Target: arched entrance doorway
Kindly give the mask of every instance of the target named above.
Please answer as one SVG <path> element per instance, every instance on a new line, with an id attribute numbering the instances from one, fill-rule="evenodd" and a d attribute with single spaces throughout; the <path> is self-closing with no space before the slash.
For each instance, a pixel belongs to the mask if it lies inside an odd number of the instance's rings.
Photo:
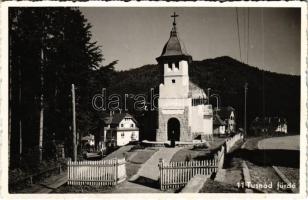
<path id="1" fill-rule="evenodd" d="M 175 147 L 175 141 L 179 141 L 180 137 L 180 123 L 178 119 L 174 118 L 170 118 L 168 121 L 168 140 L 172 141 L 171 142 L 171 146 Z"/>

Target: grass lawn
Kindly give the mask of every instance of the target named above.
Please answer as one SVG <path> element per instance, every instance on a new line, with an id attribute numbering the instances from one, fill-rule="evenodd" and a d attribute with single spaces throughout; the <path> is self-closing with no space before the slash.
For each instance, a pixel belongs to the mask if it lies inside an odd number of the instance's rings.
<path id="1" fill-rule="evenodd" d="M 228 137 L 218 137 L 214 136 L 213 141 L 211 140 L 208 141 L 210 145 L 210 149 L 216 149 L 220 147 L 225 141 L 227 138 Z"/>
<path id="2" fill-rule="evenodd" d="M 134 154 L 131 158 L 130 157 L 128 161 L 132 163 L 141 164 L 145 163 L 157 150 L 158 149 L 144 149 L 140 150 L 136 150 L 135 149 Z"/>
<path id="3" fill-rule="evenodd" d="M 183 148 L 174 154 L 171 160 L 171 162 L 179 162 L 193 160 L 201 160 L 201 158 L 205 158 L 209 156 L 211 156 L 211 151 L 208 149 L 197 149 L 195 150 L 187 148 Z"/>
<path id="4" fill-rule="evenodd" d="M 179 162 L 191 160 L 203 160 L 210 157 L 210 158 L 213 157 L 213 151 L 215 151 L 223 144 L 226 139 L 227 138 L 214 137 L 213 141 L 209 141 L 209 142 L 211 146 L 208 148 L 198 148 L 190 147 L 184 148 L 175 153 L 176 154 L 172 157 L 171 162 Z"/>
<path id="5" fill-rule="evenodd" d="M 113 152 L 109 154 L 105 157 L 104 156 L 103 160 L 107 160 L 115 158 L 121 158 L 125 157 L 125 155 L 129 150 L 130 152 L 131 148 L 135 145 L 127 145 L 123 146 Z"/>

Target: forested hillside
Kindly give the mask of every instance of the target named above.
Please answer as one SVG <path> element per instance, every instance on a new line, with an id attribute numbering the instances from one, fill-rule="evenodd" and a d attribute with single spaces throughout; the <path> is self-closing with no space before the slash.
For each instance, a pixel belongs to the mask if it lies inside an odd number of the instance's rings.
<path id="1" fill-rule="evenodd" d="M 278 116 L 286 118 L 288 122 L 289 131 L 299 131 L 300 101 L 300 77 L 291 75 L 280 74 L 261 70 L 255 67 L 249 66 L 229 57 L 225 56 L 201 61 L 193 61 L 190 66 L 189 71 L 191 80 L 205 90 L 211 87 L 211 93 L 219 94 L 220 98 L 220 106 L 232 106 L 237 110 L 239 128 L 243 126 L 244 92 L 244 83 L 248 82 L 247 105 L 248 126 L 256 116 L 262 116 L 264 110 L 264 116 Z M 122 94 L 127 93 L 134 93 L 132 94 L 142 93 L 146 94 L 152 88 L 159 84 L 159 69 L 157 65 L 145 65 L 145 66 L 127 71 L 123 71 L 116 73 L 112 80 L 110 91 Z M 216 99 L 214 98 L 209 101 L 216 107 Z"/>
<path id="2" fill-rule="evenodd" d="M 76 129 L 78 141 L 81 137 L 90 133 L 97 134 L 102 127 L 102 115 L 108 112 L 94 110 L 92 100 L 95 95 L 102 93 L 102 89 L 106 88 L 109 94 L 134 94 L 149 95 L 151 90 L 159 85 L 160 74 L 158 65 L 148 65 L 126 71 L 114 71 L 117 60 L 105 65 L 101 65 L 104 59 L 103 50 L 97 43 L 92 41 L 91 25 L 78 8 L 34 8 L 10 8 L 9 13 L 9 120 L 9 144 L 10 168 L 25 166 L 23 163 L 29 163 L 28 169 L 35 169 L 31 164 L 40 163 L 44 160 L 50 160 L 55 154 L 52 149 L 54 143 L 65 145 L 66 153 L 71 156 L 73 140 L 73 106 L 76 111 Z M 238 127 L 242 127 L 244 103 L 244 84 L 248 81 L 248 102 L 247 106 L 248 124 L 257 116 L 277 116 L 286 118 L 289 130 L 299 132 L 300 100 L 300 77 L 267 72 L 258 69 L 244 64 L 229 57 L 220 57 L 201 61 L 193 61 L 189 67 L 190 79 L 205 90 L 211 87 L 211 93 L 220 94 L 220 106 L 232 106 L 236 109 L 238 117 Z M 127 103 L 128 111 L 135 116 L 141 129 L 147 112 L 134 110 L 132 104 L 134 100 L 130 98 Z M 75 87 L 75 104 L 73 104 L 72 83 Z M 216 106 L 216 99 L 210 99 L 210 103 Z"/>

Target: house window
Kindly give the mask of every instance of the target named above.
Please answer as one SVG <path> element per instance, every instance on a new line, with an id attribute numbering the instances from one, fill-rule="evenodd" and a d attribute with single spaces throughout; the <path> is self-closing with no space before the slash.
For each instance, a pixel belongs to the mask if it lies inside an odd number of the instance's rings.
<path id="1" fill-rule="evenodd" d="M 136 133 L 132 132 L 131 139 L 134 140 L 136 139 L 135 134 Z"/>
<path id="2" fill-rule="evenodd" d="M 124 138 L 124 132 L 121 133 L 121 138 Z"/>
<path id="3" fill-rule="evenodd" d="M 172 79 L 172 83 L 175 83 L 175 79 Z"/>
<path id="4" fill-rule="evenodd" d="M 131 124 L 132 129 L 134 126 L 134 124 Z"/>
<path id="5" fill-rule="evenodd" d="M 124 124 L 121 124 L 121 127 L 124 127 Z"/>

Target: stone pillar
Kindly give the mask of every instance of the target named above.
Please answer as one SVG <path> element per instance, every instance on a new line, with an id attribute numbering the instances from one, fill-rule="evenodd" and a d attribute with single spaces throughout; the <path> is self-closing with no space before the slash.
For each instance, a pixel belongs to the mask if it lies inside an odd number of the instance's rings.
<path id="1" fill-rule="evenodd" d="M 183 115 L 182 115 L 179 117 L 181 126 L 180 129 L 180 141 L 187 142 L 191 142 L 192 140 L 191 126 L 190 128 L 188 121 L 189 120 L 188 117 L 189 117 L 188 114 L 188 107 L 185 107 Z"/>
<path id="2" fill-rule="evenodd" d="M 164 142 L 168 140 L 167 135 L 167 123 L 168 117 L 166 120 L 166 118 L 163 114 L 161 109 L 159 109 L 158 116 L 159 114 L 158 119 L 158 127 L 156 137 L 156 141 L 160 142 Z"/>

